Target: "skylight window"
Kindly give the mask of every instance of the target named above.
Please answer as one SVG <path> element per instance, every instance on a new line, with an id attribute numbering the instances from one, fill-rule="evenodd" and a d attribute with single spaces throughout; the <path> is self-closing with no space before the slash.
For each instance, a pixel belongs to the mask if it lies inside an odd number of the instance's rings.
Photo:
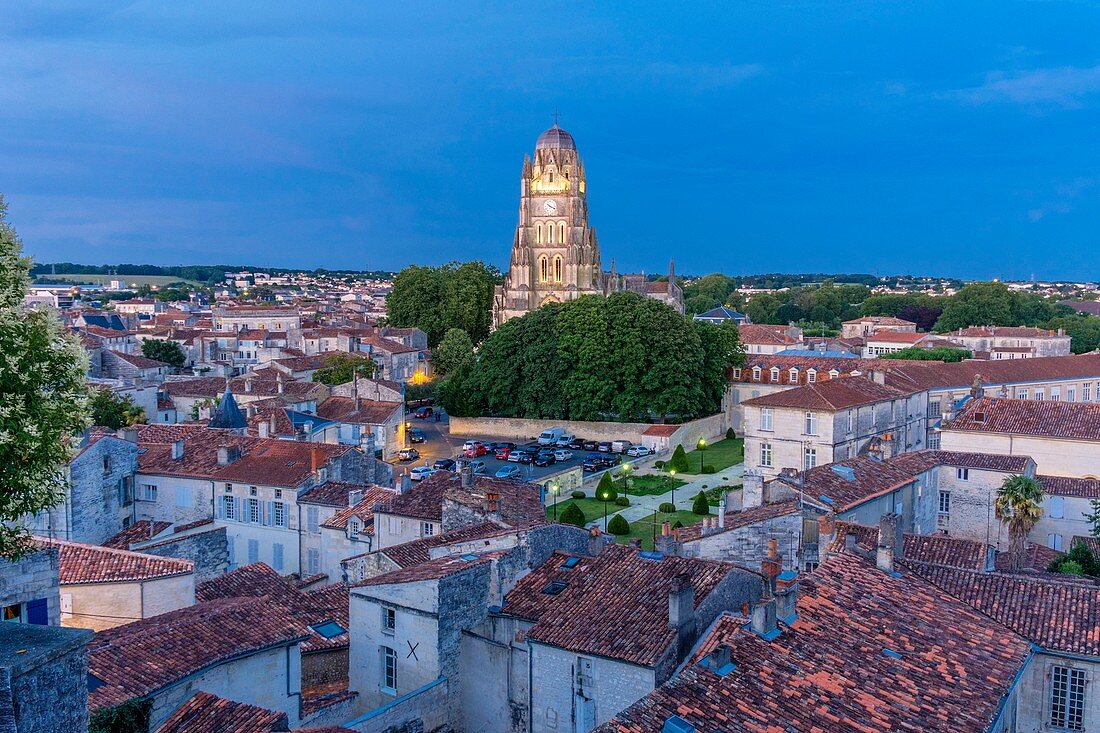
<path id="1" fill-rule="evenodd" d="M 341 635 L 347 633 L 347 630 L 333 620 L 328 620 L 318 624 L 315 624 L 310 627 L 313 631 L 327 639 L 331 639 Z"/>
<path id="2" fill-rule="evenodd" d="M 563 569 L 570 570 L 576 567 L 580 563 L 580 558 L 576 557 L 569 557 L 559 566 Z"/>
<path id="3" fill-rule="evenodd" d="M 555 596 L 564 591 L 567 587 L 567 582 L 560 580 L 553 580 L 542 589 L 542 593 L 548 595 Z"/>
<path id="4" fill-rule="evenodd" d="M 469 562 L 473 561 L 478 559 L 478 555 L 470 553 L 466 554 L 460 555 L 460 559 Z"/>

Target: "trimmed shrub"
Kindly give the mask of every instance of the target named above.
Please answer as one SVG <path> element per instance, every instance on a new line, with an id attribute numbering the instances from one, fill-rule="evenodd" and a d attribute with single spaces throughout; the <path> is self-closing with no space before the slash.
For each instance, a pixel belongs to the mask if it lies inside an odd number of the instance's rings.
<path id="1" fill-rule="evenodd" d="M 587 521 L 583 512 L 577 504 L 571 502 L 559 515 L 559 522 L 572 525 L 583 528 Z"/>
<path id="2" fill-rule="evenodd" d="M 615 504 L 621 507 L 626 507 L 630 506 L 630 499 L 626 496 L 618 496 L 614 501 Z"/>
<path id="3" fill-rule="evenodd" d="M 710 513 L 709 504 L 705 493 L 701 492 L 693 499 L 692 509 L 693 513 L 700 515 L 707 515 Z"/>
<path id="4" fill-rule="evenodd" d="M 612 534 L 619 536 L 630 534 L 630 526 L 626 519 L 620 515 L 616 514 L 608 520 L 607 531 Z"/>
<path id="5" fill-rule="evenodd" d="M 600 480 L 596 490 L 596 498 L 606 501 L 613 501 L 617 498 L 618 494 L 614 481 L 609 472 L 605 472 Z"/>
<path id="6" fill-rule="evenodd" d="M 725 434 L 725 438 L 731 440 L 736 438 L 736 433 L 732 427 L 726 430 Z"/>
<path id="7" fill-rule="evenodd" d="M 705 464 L 702 468 L 702 474 L 712 474 L 716 473 L 715 467 L 711 464 Z"/>
<path id="8" fill-rule="evenodd" d="M 658 510 L 662 513 L 675 513 L 676 509 L 674 504 L 670 502 L 664 502 L 659 505 Z"/>
<path id="9" fill-rule="evenodd" d="M 571 497 L 574 499 L 582 499 L 586 498 L 586 492 L 578 490 L 571 493 Z"/>
<path id="10" fill-rule="evenodd" d="M 684 526 L 682 522 L 683 521 L 678 520 L 673 524 L 673 529 L 677 529 L 685 527 Z"/>
<path id="11" fill-rule="evenodd" d="M 667 462 L 666 467 L 671 470 L 682 472 L 688 470 L 689 466 L 687 455 L 682 445 L 678 445 L 674 451 L 671 459 Z"/>
<path id="12" fill-rule="evenodd" d="M 666 465 L 665 461 L 661 460 L 658 460 L 654 462 L 654 467 L 659 470 L 663 469 Z"/>

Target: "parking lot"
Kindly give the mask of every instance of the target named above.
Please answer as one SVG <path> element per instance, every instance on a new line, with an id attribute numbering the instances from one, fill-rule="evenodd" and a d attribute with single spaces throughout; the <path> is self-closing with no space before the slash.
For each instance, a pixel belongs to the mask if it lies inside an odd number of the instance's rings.
<path id="1" fill-rule="evenodd" d="M 409 417 L 409 426 L 422 430 L 426 438 L 423 443 L 407 444 L 419 452 L 419 457 L 411 461 L 400 461 L 396 463 L 398 468 L 432 465 L 436 460 L 462 457 L 462 445 L 468 440 L 477 440 L 486 445 L 497 442 L 515 442 L 520 448 L 537 445 L 529 441 L 523 441 L 513 438 L 486 436 L 471 438 L 464 436 L 450 436 L 447 421 L 437 423 L 432 419 L 416 419 Z M 547 476 L 572 468 L 579 468 L 587 456 L 595 452 L 574 450 L 571 458 L 565 461 L 558 461 L 551 465 L 543 467 L 499 460 L 491 452 L 474 459 L 485 462 L 485 475 L 493 476 L 502 466 L 515 466 L 520 470 L 519 478 L 530 481 L 537 481 Z M 600 475 L 605 469 L 594 472 L 585 472 L 585 479 Z M 624 460 L 631 460 L 624 456 L 615 456 Z"/>

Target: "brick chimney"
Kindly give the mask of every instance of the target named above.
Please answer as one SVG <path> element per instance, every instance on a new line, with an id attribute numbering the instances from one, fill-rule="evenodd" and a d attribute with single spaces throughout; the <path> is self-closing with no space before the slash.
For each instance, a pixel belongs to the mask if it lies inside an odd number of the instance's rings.
<path id="1" fill-rule="evenodd" d="M 751 617 L 751 627 L 756 634 L 770 640 L 778 633 L 777 618 L 777 604 L 775 598 L 770 598 L 757 604 L 752 608 Z"/>
<path id="2" fill-rule="evenodd" d="M 252 392 L 252 376 L 246 376 L 244 380 L 244 390 L 247 394 Z"/>
<path id="3" fill-rule="evenodd" d="M 172 460 L 181 460 L 184 456 L 184 440 L 177 440 L 172 443 L 171 454 Z"/>
<path id="4" fill-rule="evenodd" d="M 462 465 L 459 469 L 458 474 L 459 472 L 460 484 L 463 489 L 472 489 L 474 485 L 474 478 L 473 469 L 468 465 Z"/>
<path id="5" fill-rule="evenodd" d="M 311 445 L 310 448 L 311 472 L 316 473 L 320 467 L 322 462 L 321 449 L 316 445 Z"/>
<path id="6" fill-rule="evenodd" d="M 589 531 L 588 544 L 588 555 L 595 557 L 600 555 L 604 548 L 608 543 L 608 538 L 602 533 L 598 527 L 594 527 Z"/>
<path id="7" fill-rule="evenodd" d="M 694 589 L 691 582 L 690 576 L 685 573 L 674 577 L 669 593 L 669 626 L 674 629 L 681 630 L 694 622 Z"/>
<path id="8" fill-rule="evenodd" d="M 783 572 L 783 564 L 782 557 L 779 553 L 777 539 L 771 538 L 768 542 L 768 551 L 766 556 L 761 562 L 761 570 L 770 592 L 774 593 L 776 589 L 776 578 Z"/>
<path id="9" fill-rule="evenodd" d="M 904 543 L 901 528 L 901 516 L 894 513 L 888 513 L 881 516 L 879 527 L 876 560 L 876 564 L 879 569 L 888 572 L 894 572 L 894 563 L 896 559 L 902 559 L 904 555 Z"/>
<path id="10" fill-rule="evenodd" d="M 486 492 L 485 501 L 485 510 L 488 515 L 499 518 L 500 512 L 500 493 L 490 491 Z"/>
<path id="11" fill-rule="evenodd" d="M 727 510 L 727 494 L 723 493 L 720 498 L 717 509 L 718 509 L 717 518 L 717 527 L 720 529 L 724 529 L 725 525 L 725 517 Z"/>

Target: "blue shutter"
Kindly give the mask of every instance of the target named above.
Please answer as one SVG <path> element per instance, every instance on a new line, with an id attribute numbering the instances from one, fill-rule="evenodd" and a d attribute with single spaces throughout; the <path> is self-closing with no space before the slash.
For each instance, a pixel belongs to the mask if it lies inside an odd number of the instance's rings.
<path id="1" fill-rule="evenodd" d="M 264 503 L 266 504 L 263 520 L 263 524 L 266 526 L 271 526 L 273 523 L 273 517 L 274 513 L 273 508 L 274 501 L 269 501 Z"/>
<path id="2" fill-rule="evenodd" d="M 275 543 L 273 546 L 273 566 L 275 570 L 280 571 L 283 569 L 283 564 L 284 560 L 283 555 L 283 545 L 279 543 Z"/>
<path id="3" fill-rule="evenodd" d="M 49 621 L 48 614 L 48 605 L 46 599 L 35 599 L 28 602 L 26 606 L 27 622 L 34 625 L 48 625 Z"/>
<path id="4" fill-rule="evenodd" d="M 216 504 L 216 514 L 218 519 L 225 519 L 225 497 L 219 497 L 219 500 Z"/>

